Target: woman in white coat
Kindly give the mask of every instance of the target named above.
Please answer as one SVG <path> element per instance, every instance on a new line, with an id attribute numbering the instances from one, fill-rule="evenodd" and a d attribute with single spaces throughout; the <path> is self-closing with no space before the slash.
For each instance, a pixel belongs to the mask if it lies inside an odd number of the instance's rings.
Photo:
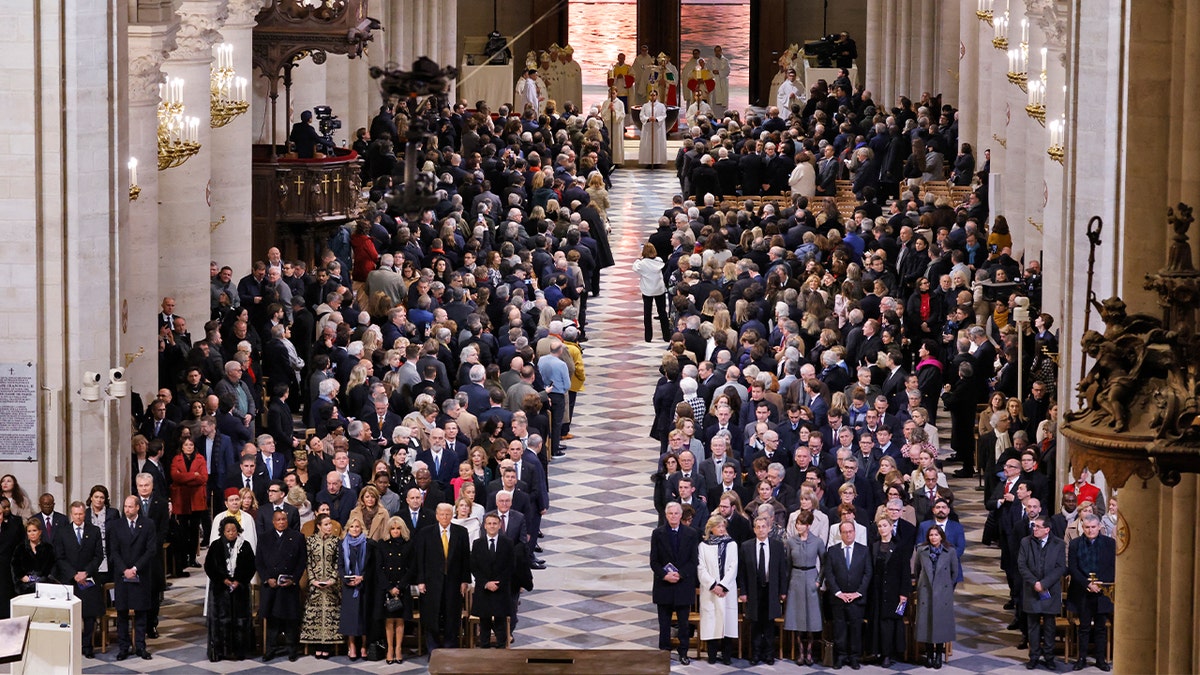
<path id="1" fill-rule="evenodd" d="M 789 177 L 789 183 L 792 199 L 801 194 L 810 199 L 815 196 L 816 188 L 816 170 L 813 163 L 813 156 L 807 151 L 801 151 L 796 158 L 795 167 Z"/>
<path id="2" fill-rule="evenodd" d="M 707 641 L 708 662 L 715 665 L 719 651 L 723 665 L 730 665 L 738 633 L 738 610 L 736 585 L 738 562 L 738 551 L 736 542 L 727 534 L 727 522 L 721 515 L 714 515 L 706 522 L 704 539 L 699 546 L 698 565 L 698 576 L 700 588 L 699 610 L 700 616 L 700 639 Z"/>
<path id="3" fill-rule="evenodd" d="M 643 246 L 642 255 L 633 265 L 633 270 L 638 274 L 640 290 L 643 298 L 645 341 L 652 342 L 652 310 L 657 309 L 663 340 L 667 341 L 671 335 L 666 306 L 666 289 L 663 271 L 665 264 L 654 245 L 648 243 Z"/>

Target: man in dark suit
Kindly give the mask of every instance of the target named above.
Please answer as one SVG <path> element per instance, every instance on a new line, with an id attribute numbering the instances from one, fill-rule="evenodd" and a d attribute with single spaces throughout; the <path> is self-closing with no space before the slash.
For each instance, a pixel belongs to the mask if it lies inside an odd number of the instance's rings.
<path id="1" fill-rule="evenodd" d="M 461 460 L 454 451 L 446 446 L 444 429 L 435 428 L 429 431 L 429 449 L 421 451 L 417 456 L 417 461 L 423 461 L 429 469 L 433 478 L 444 491 L 450 486 L 450 481 L 458 476 L 458 466 Z"/>
<path id="2" fill-rule="evenodd" d="M 228 473 L 238 471 L 232 443 L 228 436 L 218 432 L 215 419 L 205 414 L 200 421 L 200 437 L 196 440 L 197 452 L 205 458 L 208 471 L 208 500 L 212 514 L 219 512 L 223 499 L 224 483 Z M 208 528 L 210 524 L 206 522 L 203 541 L 208 541 Z"/>
<path id="3" fill-rule="evenodd" d="M 387 398 L 381 397 L 371 403 L 371 414 L 367 414 L 365 410 L 360 418 L 368 424 L 371 432 L 371 437 L 377 441 L 381 447 L 386 447 L 391 444 L 394 429 L 399 426 L 402 420 L 400 416 L 390 411 Z"/>
<path id="4" fill-rule="evenodd" d="M 356 505 L 356 499 L 352 490 L 345 488 L 343 484 L 341 475 L 336 471 L 332 471 L 325 475 L 324 486 L 315 499 L 316 504 L 328 503 L 330 510 L 330 516 L 344 527 L 352 511 Z"/>
<path id="5" fill-rule="evenodd" d="M 454 508 L 449 504 L 438 504 L 435 512 L 436 524 L 426 528 L 414 537 L 414 558 L 416 566 L 416 579 L 420 602 L 421 624 L 426 636 L 426 643 L 431 651 L 436 648 L 457 648 L 459 643 L 463 600 L 466 594 L 470 579 L 470 542 L 465 528 L 451 523 Z"/>
<path id="6" fill-rule="evenodd" d="M 148 661 L 151 657 L 145 646 L 147 627 L 147 614 L 154 602 L 151 586 L 152 574 L 150 568 L 157 551 L 155 525 L 149 517 L 142 517 L 140 513 L 141 503 L 138 496 L 130 495 L 125 498 L 123 504 L 123 519 L 115 521 L 113 528 L 108 531 L 109 561 L 115 583 L 114 602 L 117 611 L 118 653 L 116 659 L 122 661 L 128 658 L 132 650 L 143 659 Z M 129 630 L 131 610 L 133 612 L 134 634 L 132 642 Z"/>
<path id="7" fill-rule="evenodd" d="M 677 502 L 669 502 L 664 509 L 666 524 L 655 529 L 652 534 L 650 552 L 650 564 L 653 575 L 652 599 L 657 607 L 659 630 L 658 649 L 670 651 L 672 615 L 675 617 L 679 643 L 679 660 L 682 666 L 690 664 L 690 659 L 687 654 L 690 646 L 690 630 L 688 619 L 690 608 L 694 601 L 698 580 L 698 550 L 700 535 L 695 529 L 681 526 L 682 508 Z"/>
<path id="8" fill-rule="evenodd" d="M 887 354 L 889 373 L 881 386 L 881 393 L 888 398 L 888 412 L 895 415 L 899 412 L 901 404 L 905 399 L 905 383 L 907 379 L 907 374 L 901 366 L 903 357 L 897 350 L 889 350 Z"/>
<path id="9" fill-rule="evenodd" d="M 259 536 L 256 554 L 256 567 L 261 582 L 259 616 L 267 620 L 263 662 L 269 662 L 277 655 L 279 634 L 284 632 L 289 662 L 298 660 L 300 616 L 304 613 L 298 585 L 306 565 L 306 546 L 304 536 L 297 530 L 289 529 L 287 513 L 275 510 L 272 514 L 272 528 Z"/>
<path id="10" fill-rule="evenodd" d="M 35 515 L 43 524 L 45 541 L 53 542 L 58 529 L 67 526 L 68 520 L 64 514 L 55 511 L 55 507 L 56 503 L 53 494 L 45 493 L 40 496 L 38 502 L 40 512 Z"/>
<path id="11" fill-rule="evenodd" d="M 1032 670 L 1037 666 L 1039 660 L 1052 670 L 1057 670 L 1054 654 L 1055 620 L 1062 608 L 1062 579 L 1066 572 L 1066 547 L 1063 540 L 1050 533 L 1048 519 L 1040 516 L 1032 521 L 1032 533 L 1021 541 L 1017 564 L 1022 582 L 1022 594 L 1021 603 L 1028 619 L 1029 643 L 1029 659 L 1025 668 Z"/>
<path id="12" fill-rule="evenodd" d="M 300 521 L 298 509 L 285 501 L 287 488 L 282 480 L 274 480 L 269 485 L 267 493 L 268 501 L 259 507 L 255 520 L 255 532 L 267 532 L 273 529 L 273 512 L 281 511 L 288 515 L 288 528 L 299 531 L 300 527 Z"/>
<path id="13" fill-rule="evenodd" d="M 71 583 L 74 594 L 81 602 L 83 655 L 87 658 L 93 658 L 92 640 L 96 618 L 105 612 L 103 586 L 95 581 L 105 554 L 103 536 L 99 528 L 85 521 L 86 507 L 83 502 L 76 501 L 70 505 L 70 523 L 56 531 L 53 546 L 57 558 L 55 575 L 61 583 Z"/>
<path id="14" fill-rule="evenodd" d="M 433 509 L 423 506 L 424 497 L 418 487 L 410 487 L 405 496 L 406 506 L 399 515 L 405 519 L 411 534 L 410 539 L 416 535 L 418 531 L 422 530 L 434 524 L 435 520 Z"/>
<path id="15" fill-rule="evenodd" d="M 496 647 L 503 648 L 508 646 L 506 619 L 512 614 L 512 603 L 514 564 L 514 544 L 506 537 L 501 535 L 501 519 L 496 513 L 488 513 L 484 520 L 484 534 L 473 543 L 471 554 L 471 569 L 475 582 L 475 590 L 472 600 L 472 613 L 479 617 L 480 631 L 480 648 Z M 492 644 L 493 632 L 496 639 Z"/>
<path id="16" fill-rule="evenodd" d="M 257 439 L 257 444 L 259 448 L 259 453 L 256 459 L 256 465 L 255 474 L 263 476 L 268 484 L 272 481 L 281 480 L 288 469 L 288 462 L 285 454 L 277 451 L 277 446 L 274 437 L 268 434 L 260 434 Z M 261 504 L 266 500 L 260 500 Z"/>
<path id="17" fill-rule="evenodd" d="M 825 578 L 833 615 L 835 648 L 834 668 L 838 668 L 847 663 L 854 671 L 860 668 L 859 659 L 862 652 L 862 627 L 866 604 L 866 596 L 872 574 L 872 565 L 867 547 L 854 542 L 855 528 L 852 522 L 842 522 L 839 526 L 840 543 L 831 544 L 826 554 Z"/>
<path id="18" fill-rule="evenodd" d="M 158 637 L 157 629 L 159 614 L 159 609 L 166 586 L 165 573 L 163 566 L 162 550 L 169 532 L 169 507 L 167 498 L 154 493 L 153 479 L 149 474 L 143 473 L 137 476 L 135 481 L 140 512 L 146 519 L 154 525 L 153 557 L 141 575 L 141 584 L 148 587 L 155 601 L 147 608 L 146 619 L 146 636 L 153 639 Z"/>
<path id="19" fill-rule="evenodd" d="M 514 543 L 524 543 L 528 541 L 528 533 L 526 527 L 526 520 L 523 513 L 513 510 L 512 494 L 505 492 L 500 492 L 495 495 L 495 511 L 501 518 L 501 534 Z"/>
<path id="20" fill-rule="evenodd" d="M 239 470 L 227 476 L 223 487 L 225 489 L 232 487 L 240 489 L 248 486 L 254 493 L 256 498 L 261 503 L 266 501 L 266 489 L 269 482 L 265 469 L 259 467 L 257 454 L 248 454 L 241 456 L 238 464 Z"/>
<path id="21" fill-rule="evenodd" d="M 783 545 L 778 539 L 770 538 L 771 520 L 765 517 L 757 517 L 753 523 L 754 538 L 741 544 L 738 578 L 739 601 L 745 602 L 745 613 L 750 625 L 751 649 L 749 664 L 754 667 L 761 661 L 772 666 L 775 661 L 774 621 L 782 615 L 787 593 L 789 568 L 786 563 Z"/>
<path id="22" fill-rule="evenodd" d="M 1095 646 L 1095 663 L 1097 668 L 1106 672 L 1112 669 L 1107 660 L 1107 622 L 1111 621 L 1113 613 L 1113 601 L 1102 592 L 1104 584 L 1112 584 L 1115 580 L 1116 543 L 1114 539 L 1100 534 L 1101 526 L 1100 519 L 1091 513 L 1082 516 L 1084 536 L 1073 539 L 1069 545 L 1068 571 L 1072 579 L 1068 589 L 1068 606 L 1079 615 L 1078 640 L 1078 658 L 1074 665 L 1074 670 L 1081 670 L 1087 666 L 1086 660 L 1090 647 Z"/>
<path id="23" fill-rule="evenodd" d="M 290 395 L 286 384 L 273 384 L 272 389 L 272 398 L 268 401 L 267 418 L 267 432 L 274 438 L 276 446 L 282 453 L 288 453 L 294 449 L 302 447 L 302 440 L 294 435 L 294 424 L 292 411 L 287 401 Z"/>
<path id="24" fill-rule="evenodd" d="M 167 444 L 173 442 L 177 424 L 166 418 L 166 405 L 164 401 L 157 399 L 151 403 L 147 416 L 140 426 L 138 431 L 150 441 L 160 440 Z"/>

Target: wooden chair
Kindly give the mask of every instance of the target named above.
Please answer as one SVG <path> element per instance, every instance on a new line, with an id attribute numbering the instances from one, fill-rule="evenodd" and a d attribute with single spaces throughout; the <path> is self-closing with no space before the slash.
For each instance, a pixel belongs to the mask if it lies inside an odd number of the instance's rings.
<path id="1" fill-rule="evenodd" d="M 467 648 L 475 648 L 478 640 L 478 634 L 480 621 L 478 616 L 471 616 L 471 608 L 465 606 L 464 611 L 466 615 L 466 633 L 464 637 Z M 505 618 L 506 630 L 506 640 L 505 649 L 511 645 L 512 637 L 512 621 L 511 616 Z M 470 589 L 467 597 L 472 601 L 468 604 L 473 604 L 473 599 L 474 585 Z"/>
<path id="2" fill-rule="evenodd" d="M 115 628 L 117 620 L 117 612 L 114 604 L 115 584 L 111 582 L 104 584 L 103 589 L 105 605 L 104 613 L 97 619 L 99 619 L 96 633 L 100 633 L 100 648 L 102 653 L 107 653 L 109 642 L 109 632 L 110 628 Z"/>

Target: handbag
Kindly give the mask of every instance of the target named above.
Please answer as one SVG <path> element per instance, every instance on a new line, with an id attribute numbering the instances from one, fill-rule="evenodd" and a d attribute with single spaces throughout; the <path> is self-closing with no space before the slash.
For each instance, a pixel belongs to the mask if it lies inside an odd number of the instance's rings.
<path id="1" fill-rule="evenodd" d="M 385 610 L 389 613 L 397 612 L 402 610 L 404 606 L 403 598 L 400 596 L 393 596 L 389 594 L 385 594 L 384 606 Z"/>

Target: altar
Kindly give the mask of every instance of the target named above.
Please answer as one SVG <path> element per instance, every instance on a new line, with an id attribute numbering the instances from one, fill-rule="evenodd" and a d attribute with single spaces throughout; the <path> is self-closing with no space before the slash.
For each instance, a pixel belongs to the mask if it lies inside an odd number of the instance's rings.
<path id="1" fill-rule="evenodd" d="M 460 68 L 457 89 L 457 97 L 466 101 L 468 107 L 473 109 L 477 101 L 485 100 L 493 111 L 502 104 L 513 102 L 515 82 L 512 65 L 484 65 L 474 66 L 463 63 Z"/>

